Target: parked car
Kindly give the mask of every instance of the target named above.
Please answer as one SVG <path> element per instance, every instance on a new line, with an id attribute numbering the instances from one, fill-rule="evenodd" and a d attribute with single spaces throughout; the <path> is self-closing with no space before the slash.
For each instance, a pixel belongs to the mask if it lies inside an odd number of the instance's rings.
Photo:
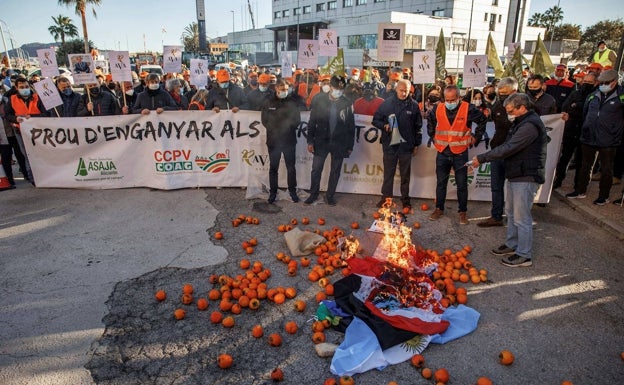
<path id="1" fill-rule="evenodd" d="M 73 75 L 71 71 L 68 68 L 64 67 L 59 67 L 59 76 L 63 76 L 69 79 L 71 84 L 73 85 L 74 83 Z M 30 70 L 26 78 L 30 78 L 33 74 L 38 74 L 36 75 L 42 76 L 40 68 L 37 68 Z"/>
<path id="2" fill-rule="evenodd" d="M 161 66 L 157 65 L 145 64 L 140 67 L 140 72 L 157 73 L 159 76 L 163 76 L 164 74 L 163 68 Z"/>

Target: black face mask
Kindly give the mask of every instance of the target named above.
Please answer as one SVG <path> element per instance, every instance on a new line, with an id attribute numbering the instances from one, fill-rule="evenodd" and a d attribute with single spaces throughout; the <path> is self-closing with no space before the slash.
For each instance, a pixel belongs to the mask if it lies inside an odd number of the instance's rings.
<path id="1" fill-rule="evenodd" d="M 580 90 L 583 95 L 587 95 L 593 91 L 595 90 L 595 86 L 592 84 L 588 83 L 584 83 L 580 85 Z"/>
<path id="2" fill-rule="evenodd" d="M 494 92 L 490 93 L 489 94 L 488 92 L 487 97 L 489 100 L 494 100 L 495 96 L 496 98 L 496 93 Z"/>
<path id="3" fill-rule="evenodd" d="M 100 87 L 94 87 L 89 90 L 89 92 L 91 95 L 92 96 L 98 96 L 100 93 Z"/>
<path id="4" fill-rule="evenodd" d="M 374 93 L 370 91 L 364 91 L 363 94 L 363 96 L 365 99 L 370 101 L 371 100 L 374 98 Z"/>
<path id="5" fill-rule="evenodd" d="M 536 97 L 542 90 L 541 88 L 533 90 L 527 88 L 527 94 L 528 94 L 533 97 Z"/>
<path id="6" fill-rule="evenodd" d="M 506 99 L 507 99 L 509 95 L 498 95 L 498 99 L 502 105 Z"/>
<path id="7" fill-rule="evenodd" d="M 428 101 L 431 103 L 435 103 L 441 100 L 440 99 L 438 96 L 431 95 L 429 96 L 428 97 Z"/>
<path id="8" fill-rule="evenodd" d="M 114 82 L 112 83 L 108 83 L 108 88 L 111 90 L 115 90 L 116 86 Z"/>

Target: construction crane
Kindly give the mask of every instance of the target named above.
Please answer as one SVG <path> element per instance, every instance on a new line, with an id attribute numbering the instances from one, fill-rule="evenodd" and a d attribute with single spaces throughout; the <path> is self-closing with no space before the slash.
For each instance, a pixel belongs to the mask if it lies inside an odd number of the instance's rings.
<path id="1" fill-rule="evenodd" d="M 256 30 L 255 29 L 255 25 L 254 16 L 252 10 L 252 6 L 251 8 L 250 2 L 251 1 L 247 0 L 248 5 L 248 9 L 250 14 L 252 26 L 252 29 Z"/>

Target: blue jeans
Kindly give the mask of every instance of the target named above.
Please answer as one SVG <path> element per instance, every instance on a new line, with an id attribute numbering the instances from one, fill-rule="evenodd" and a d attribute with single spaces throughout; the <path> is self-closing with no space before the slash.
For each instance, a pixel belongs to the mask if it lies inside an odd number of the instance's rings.
<path id="1" fill-rule="evenodd" d="M 535 196 L 540 184 L 533 182 L 507 182 L 507 199 L 505 207 L 506 214 L 508 219 L 506 245 L 510 248 L 515 249 L 515 253 L 520 256 L 531 260 L 532 256 L 533 231 L 532 224 L 532 215 L 531 210 Z"/>
<path id="2" fill-rule="evenodd" d="M 502 160 L 495 160 L 490 162 L 491 182 L 492 205 L 491 210 L 491 217 L 501 222 L 505 206 L 504 201 L 505 194 L 504 192 L 505 176 L 504 164 Z"/>
<path id="3" fill-rule="evenodd" d="M 467 150 L 459 154 L 453 154 L 447 146 L 442 153 L 438 152 L 436 159 L 436 176 L 437 180 L 436 187 L 436 208 L 444 210 L 445 203 L 447 192 L 447 187 L 451 169 L 455 170 L 455 179 L 457 188 L 458 212 L 467 212 L 468 193 L 467 182 L 467 167 L 464 166 L 468 160 L 468 152 Z"/>

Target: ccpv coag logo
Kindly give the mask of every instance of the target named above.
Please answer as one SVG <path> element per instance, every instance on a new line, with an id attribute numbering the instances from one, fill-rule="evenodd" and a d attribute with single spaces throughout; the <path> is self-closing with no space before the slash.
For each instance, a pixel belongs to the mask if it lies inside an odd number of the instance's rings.
<path id="1" fill-rule="evenodd" d="M 218 173 L 224 170 L 228 167 L 230 161 L 229 150 L 225 150 L 225 152 L 216 152 L 208 157 L 196 156 L 195 161 L 196 165 L 201 169 L 209 173 Z"/>

